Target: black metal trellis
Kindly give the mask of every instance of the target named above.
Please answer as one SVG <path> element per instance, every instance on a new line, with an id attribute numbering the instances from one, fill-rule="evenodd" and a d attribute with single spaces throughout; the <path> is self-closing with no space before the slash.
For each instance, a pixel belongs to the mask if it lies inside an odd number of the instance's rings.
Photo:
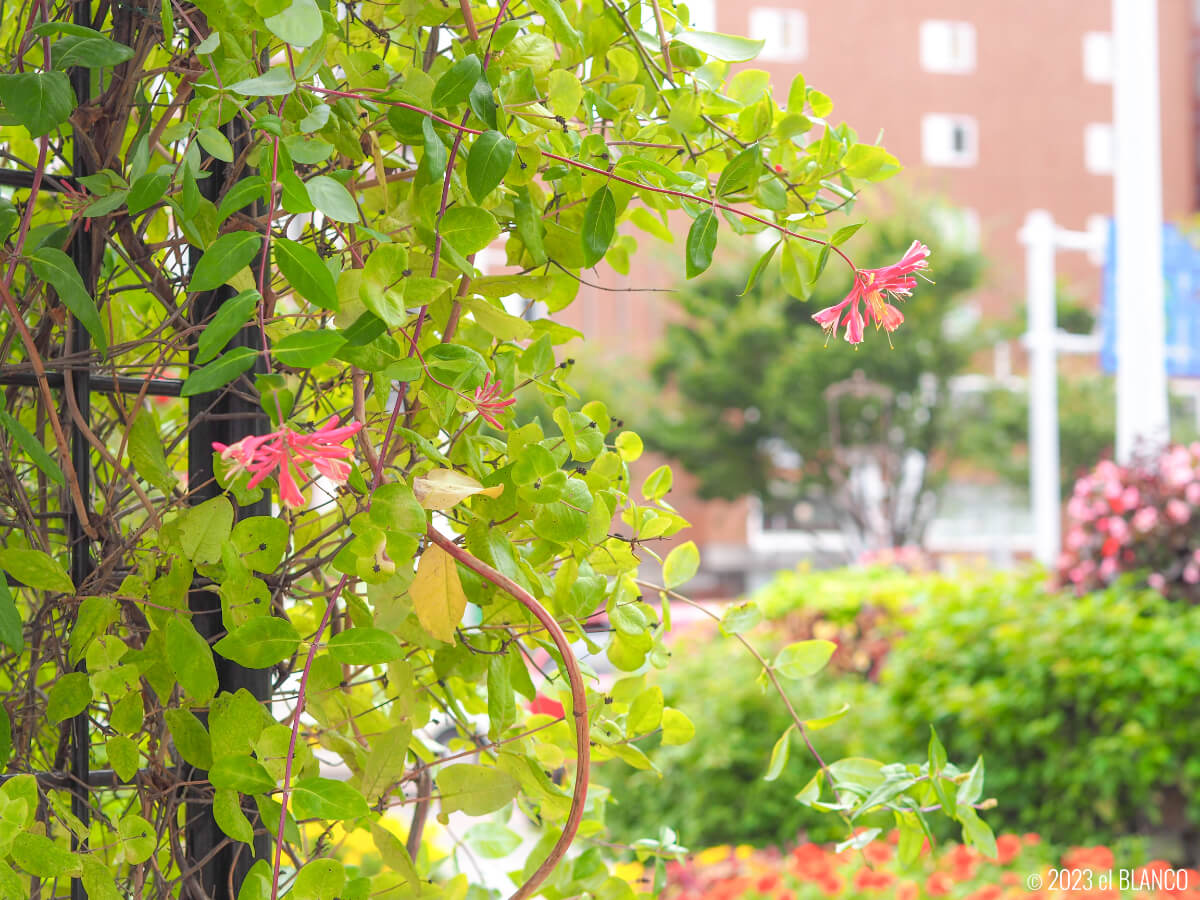
<path id="1" fill-rule="evenodd" d="M 196 878 L 185 879 L 180 894 L 190 900 L 233 899 L 254 858 L 266 858 L 269 841 L 253 805 L 244 810 L 257 829 L 252 853 L 226 837 L 215 821 L 211 799 L 193 786 L 185 795 L 185 857 L 179 863 Z M 213 442 L 230 443 L 265 430 L 269 422 L 258 407 L 244 398 L 249 392 L 224 390 L 188 398 L 188 502 L 200 503 L 221 493 L 212 469 Z M 69 362 L 46 373 L 44 381 L 52 390 L 71 390 L 83 426 L 90 427 L 91 394 L 143 393 L 151 397 L 180 397 L 183 381 L 157 377 L 148 384 L 144 378 L 100 374 L 92 367 L 90 335 L 74 316 L 69 316 Z M 69 772 L 33 772 L 42 788 L 59 788 L 71 791 L 71 812 L 86 826 L 90 817 L 90 792 L 129 786 L 109 770 L 90 770 L 90 717 L 87 710 L 69 721 Z M 95 569 L 91 542 L 77 509 L 66 503 L 61 513 L 70 552 L 70 574 L 77 588 L 84 585 Z M 92 516 L 92 450 L 83 427 L 72 417 L 63 425 L 69 437 L 69 451 L 83 500 L 83 515 Z M 218 691 L 233 693 L 244 688 L 262 703 L 271 697 L 269 670 L 249 670 L 217 655 Z M 220 597 L 210 588 L 192 587 L 188 600 L 195 627 L 210 644 L 224 634 Z M 90 295 L 96 295 L 104 244 L 82 228 L 77 228 L 68 249 Z M 234 292 L 226 287 L 192 296 L 187 321 L 195 327 L 208 320 Z M 248 175 L 206 155 L 210 175 L 198 184 L 204 197 L 215 202 L 231 178 Z M 39 181 L 42 192 L 57 193 L 89 173 L 87 156 L 75 142 L 70 177 L 45 176 Z M 1 170 L 0 186 L 31 190 L 36 180 L 33 172 Z M 68 74 L 80 106 L 90 101 L 90 71 L 76 68 Z M 0 386 L 36 387 L 43 380 L 29 372 L 0 372 Z M 223 129 L 239 154 L 250 142 L 246 122 L 237 119 Z M 262 336 L 257 328 L 249 325 L 229 343 L 262 351 Z M 74 23 L 91 27 L 91 0 L 72 0 Z M 237 516 L 270 515 L 270 498 L 237 509 Z M 175 772 L 183 782 L 203 782 L 207 774 L 186 766 Z M 88 896 L 80 879 L 71 880 L 71 900 L 83 900 Z M 242 378 L 266 372 L 266 358 L 260 354 L 253 370 Z M 86 843 L 72 834 L 71 849 L 86 850 Z M 188 257 L 194 267 L 202 251 L 193 247 Z M 189 362 L 196 356 L 194 340 L 189 349 Z"/>

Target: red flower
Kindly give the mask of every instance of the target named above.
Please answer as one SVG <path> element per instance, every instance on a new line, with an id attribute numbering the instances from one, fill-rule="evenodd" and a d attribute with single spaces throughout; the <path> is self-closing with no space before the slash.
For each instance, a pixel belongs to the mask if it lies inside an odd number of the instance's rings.
<path id="1" fill-rule="evenodd" d="M 539 693 L 529 705 L 529 709 L 532 714 L 542 714 L 560 718 L 565 717 L 565 711 L 563 705 L 559 702 L 551 699 Z"/>
<path id="2" fill-rule="evenodd" d="M 855 889 L 861 891 L 884 890 L 890 887 L 895 879 L 891 873 L 884 871 L 874 871 L 863 867 L 856 873 L 854 881 Z"/>
<path id="3" fill-rule="evenodd" d="M 489 372 L 485 377 L 484 383 L 475 390 L 474 400 L 478 414 L 497 430 L 503 430 L 504 426 L 495 418 L 502 410 L 515 403 L 516 399 L 512 397 L 502 400 L 495 399 L 500 395 L 501 387 L 499 383 L 491 381 L 491 375 Z"/>
<path id="4" fill-rule="evenodd" d="M 819 311 L 811 317 L 831 336 L 839 326 L 845 326 L 845 339 L 852 344 L 862 343 L 864 319 L 860 309 L 860 300 L 865 306 L 867 320 L 891 333 L 903 323 L 904 317 L 898 309 L 885 301 L 884 296 L 900 301 L 910 296 L 917 282 L 912 274 L 928 268 L 929 248 L 915 240 L 901 259 L 892 265 L 876 269 L 856 270 L 854 284 L 846 298 L 838 304 Z"/>
<path id="5" fill-rule="evenodd" d="M 1014 835 L 1002 835 L 996 839 L 997 853 L 997 861 L 1003 865 L 1012 861 L 1021 851 L 1022 847 L 1022 843 L 1020 838 Z"/>
<path id="6" fill-rule="evenodd" d="M 755 886 L 759 893 L 769 893 L 775 890 L 780 885 L 780 876 L 776 873 L 772 872 L 760 878 Z"/>
<path id="7" fill-rule="evenodd" d="M 936 871 L 929 876 L 926 882 L 925 887 L 926 893 L 931 897 L 937 897 L 949 895 L 954 886 L 954 881 L 948 872 Z"/>
<path id="8" fill-rule="evenodd" d="M 340 485 L 347 481 L 351 468 L 346 459 L 352 455 L 352 450 L 341 444 L 357 433 L 362 425 L 357 422 L 347 426 L 338 426 L 336 417 L 331 417 L 325 425 L 311 433 L 298 432 L 286 427 L 268 434 L 243 438 L 230 446 L 215 441 L 212 446 L 230 466 L 230 475 L 234 477 L 244 471 L 252 474 L 247 486 L 251 490 L 269 476 L 275 475 L 279 484 L 281 502 L 290 509 L 305 506 L 306 499 L 296 483 L 300 464 L 310 464 L 321 474 Z"/>
<path id="9" fill-rule="evenodd" d="M 871 843 L 864 850 L 864 856 L 871 864 L 878 865 L 884 864 L 890 861 L 892 857 L 892 849 L 885 843 Z"/>

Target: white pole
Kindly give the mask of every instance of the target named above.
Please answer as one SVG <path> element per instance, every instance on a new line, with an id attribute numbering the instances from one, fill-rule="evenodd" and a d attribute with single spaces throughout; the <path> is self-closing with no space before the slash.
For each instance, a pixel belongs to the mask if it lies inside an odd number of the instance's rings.
<path id="1" fill-rule="evenodd" d="M 1052 215 L 1043 209 L 1029 212 L 1019 238 L 1026 248 L 1027 343 L 1030 357 L 1029 370 L 1029 451 L 1032 506 L 1035 536 L 1034 554 L 1037 561 L 1048 566 L 1055 566 L 1060 548 L 1060 495 L 1056 341 L 1055 275 L 1056 230 Z"/>
<path id="2" fill-rule="evenodd" d="M 1165 346 L 1162 245 L 1162 191 L 1157 0 L 1113 0 L 1115 176 L 1114 180 L 1116 321 L 1117 460 L 1126 463 L 1141 445 L 1166 443 L 1169 432 Z"/>

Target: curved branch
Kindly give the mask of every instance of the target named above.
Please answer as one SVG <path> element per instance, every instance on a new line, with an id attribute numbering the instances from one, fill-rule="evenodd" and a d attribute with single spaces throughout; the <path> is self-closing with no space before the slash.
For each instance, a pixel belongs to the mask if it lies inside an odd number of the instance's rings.
<path id="1" fill-rule="evenodd" d="M 508 593 L 533 614 L 547 631 L 562 657 L 571 689 L 577 748 L 577 772 L 569 815 L 558 840 L 547 857 L 533 874 L 508 900 L 526 900 L 554 869 L 572 843 L 581 821 L 587 795 L 590 763 L 590 729 L 587 714 L 586 691 L 581 671 L 564 632 L 553 616 L 527 591 L 514 581 L 478 559 L 431 527 L 426 536 L 457 561 Z"/>

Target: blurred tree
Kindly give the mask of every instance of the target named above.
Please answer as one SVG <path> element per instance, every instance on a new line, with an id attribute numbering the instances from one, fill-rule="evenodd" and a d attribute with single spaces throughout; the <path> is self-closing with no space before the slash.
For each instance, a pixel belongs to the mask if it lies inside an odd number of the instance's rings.
<path id="1" fill-rule="evenodd" d="M 839 339 L 829 339 L 811 319 L 813 312 L 840 301 L 850 287 L 849 278 L 822 278 L 807 304 L 790 299 L 770 267 L 743 297 L 747 268 L 723 268 L 674 296 L 687 318 L 669 327 L 652 370 L 657 386 L 670 391 L 636 427 L 652 447 L 677 459 L 698 478 L 701 496 L 711 498 L 759 497 L 767 511 L 795 518 L 793 510 L 831 501 L 838 522 L 860 550 L 879 543 L 898 545 L 921 542 L 958 428 L 948 402 L 948 383 L 986 343 L 984 334 L 961 300 L 978 282 L 983 260 L 946 226 L 956 218 L 943 207 L 909 205 L 871 225 L 869 246 L 856 248 L 856 257 L 881 266 L 900 259 L 915 234 L 930 238 L 933 285 L 924 284 L 902 308 L 906 321 L 892 337 L 892 351 L 875 344 L 858 353 Z M 860 380 L 884 386 L 884 396 L 853 391 L 831 404 L 825 391 L 861 372 Z M 864 514 L 864 498 L 875 498 L 884 515 Z M 892 472 L 878 462 L 882 455 L 897 462 Z"/>

